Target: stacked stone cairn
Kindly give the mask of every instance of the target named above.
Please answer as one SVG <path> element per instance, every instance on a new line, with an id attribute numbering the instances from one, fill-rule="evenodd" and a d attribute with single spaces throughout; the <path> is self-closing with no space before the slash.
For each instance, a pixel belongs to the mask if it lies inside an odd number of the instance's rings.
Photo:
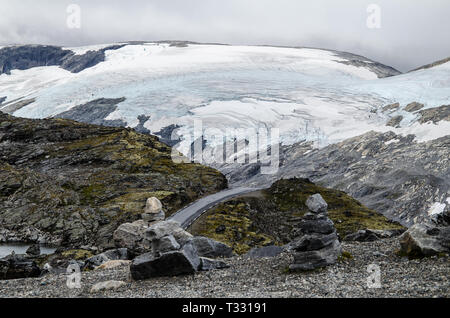
<path id="1" fill-rule="evenodd" d="M 338 258 L 342 253 L 342 249 L 338 237 L 333 221 L 329 219 L 327 210 L 328 206 L 320 194 L 316 194 L 308 198 L 306 205 L 309 211 L 303 218 L 299 225 L 298 231 L 300 236 L 290 244 L 290 248 L 294 253 L 294 263 L 290 265 L 290 271 L 306 271 L 324 267 L 331 265 L 337 262 Z"/>

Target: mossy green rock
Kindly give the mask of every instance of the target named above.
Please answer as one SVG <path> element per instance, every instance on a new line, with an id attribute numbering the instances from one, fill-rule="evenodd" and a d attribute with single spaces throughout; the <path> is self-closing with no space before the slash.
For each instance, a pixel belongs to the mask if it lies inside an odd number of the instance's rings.
<path id="1" fill-rule="evenodd" d="M 202 196 L 217 192 L 227 187 L 227 180 L 219 171 L 196 164 L 176 164 L 171 159 L 172 149 L 159 141 L 157 137 L 140 134 L 131 129 L 106 127 L 84 124 L 68 120 L 56 119 L 33 120 L 13 117 L 0 112 L 0 225 L 19 234 L 26 241 L 44 240 L 48 242 L 72 247 L 97 246 L 104 249 L 113 246 L 112 233 L 121 224 L 139 219 L 148 197 L 156 197 L 161 200 L 167 216 Z"/>

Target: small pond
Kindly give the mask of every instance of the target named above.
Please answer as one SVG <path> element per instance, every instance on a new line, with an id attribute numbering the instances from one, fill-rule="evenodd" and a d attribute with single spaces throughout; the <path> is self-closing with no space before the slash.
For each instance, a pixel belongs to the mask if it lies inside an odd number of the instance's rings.
<path id="1" fill-rule="evenodd" d="M 13 251 L 17 254 L 25 254 L 26 250 L 31 246 L 31 244 L 11 243 L 0 243 L 0 258 L 10 255 Z M 41 245 L 40 248 L 41 250 L 41 254 L 51 254 L 55 252 L 56 248 L 43 245 Z"/>

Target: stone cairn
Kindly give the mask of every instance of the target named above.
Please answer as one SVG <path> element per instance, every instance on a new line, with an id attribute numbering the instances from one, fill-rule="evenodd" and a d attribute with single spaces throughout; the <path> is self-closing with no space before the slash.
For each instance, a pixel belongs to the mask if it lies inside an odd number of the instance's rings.
<path id="1" fill-rule="evenodd" d="M 319 193 L 308 198 L 306 204 L 309 210 L 300 223 L 298 228 L 300 236 L 291 243 L 291 250 L 294 251 L 294 263 L 290 265 L 290 270 L 295 271 L 305 271 L 323 267 L 336 263 L 338 258 L 343 253 L 333 221 L 328 218 L 328 205 Z"/>
<path id="2" fill-rule="evenodd" d="M 163 210 L 162 204 L 156 197 L 152 197 L 147 200 L 145 209 L 141 216 L 144 221 L 148 223 L 156 222 L 159 221 L 163 221 L 165 218 L 165 214 Z"/>

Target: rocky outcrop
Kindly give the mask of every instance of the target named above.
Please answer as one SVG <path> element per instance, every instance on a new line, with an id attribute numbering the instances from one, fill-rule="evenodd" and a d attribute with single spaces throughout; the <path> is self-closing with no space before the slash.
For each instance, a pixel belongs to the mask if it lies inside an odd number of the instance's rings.
<path id="1" fill-rule="evenodd" d="M 403 116 L 396 116 L 392 118 L 387 122 L 387 124 L 385 125 L 390 126 L 395 128 L 399 128 L 400 126 L 401 121 L 403 120 Z"/>
<path id="2" fill-rule="evenodd" d="M 383 107 L 382 110 L 383 112 L 387 112 L 397 110 L 399 109 L 400 105 L 399 103 L 393 103 L 395 104 L 390 104 Z"/>
<path id="3" fill-rule="evenodd" d="M 15 46 L 5 47 L 0 49 L 0 74 L 9 74 L 13 69 L 24 70 L 40 66 L 58 66 L 73 73 L 77 73 L 83 71 L 84 69 L 92 67 L 105 60 L 105 51 L 110 50 L 117 50 L 125 45 L 115 45 L 95 51 L 89 51 L 81 55 L 76 55 L 73 51 L 64 49 L 56 46 L 38 45 L 25 45 L 23 46 Z"/>
<path id="4" fill-rule="evenodd" d="M 106 120 L 106 118 L 112 113 L 117 110 L 119 104 L 125 101 L 126 99 L 122 97 L 113 99 L 102 98 L 91 101 L 85 104 L 75 106 L 69 110 L 61 113 L 55 116 L 55 118 L 58 118 L 74 120 L 80 122 L 92 124 L 99 125 L 114 127 L 124 127 L 128 124 L 122 120 Z"/>
<path id="5" fill-rule="evenodd" d="M 439 107 L 422 110 L 417 113 L 419 113 L 421 117 L 419 120 L 420 123 L 423 124 L 430 122 L 432 122 L 436 124 L 441 121 L 450 121 L 450 105 L 444 105 Z"/>
<path id="6" fill-rule="evenodd" d="M 23 278 L 37 277 L 41 275 L 41 270 L 34 261 L 28 258 L 23 255 L 16 255 L 14 253 L 4 258 L 0 259 L 0 280 L 16 279 Z"/>
<path id="7" fill-rule="evenodd" d="M 290 146 L 281 147 L 280 154 L 281 167 L 275 175 L 247 174 L 251 167 L 250 165 L 231 165 L 221 168 L 235 187 L 243 184 L 255 186 L 267 186 L 273 182 L 282 178 L 308 178 L 312 181 L 327 187 L 343 191 L 359 201 L 366 206 L 406 226 L 410 226 L 416 223 L 420 223 L 429 218 L 428 212 L 431 206 L 437 202 L 445 204 L 450 190 L 450 135 L 426 142 L 417 142 L 414 135 L 403 136 L 390 132 L 383 133 L 373 132 L 367 133 L 321 149 L 312 149 L 305 143 L 301 143 Z"/>
<path id="8" fill-rule="evenodd" d="M 409 104 L 404 108 L 405 111 L 410 112 L 415 112 L 423 108 L 424 106 L 425 105 L 417 102 L 414 102 Z"/>
<path id="9" fill-rule="evenodd" d="M 113 233 L 122 224 L 138 221 L 148 198 L 156 197 L 161 201 L 165 211 L 168 215 L 204 195 L 214 193 L 227 187 L 227 180 L 218 171 L 195 164 L 178 164 L 171 161 L 171 148 L 159 142 L 156 137 L 140 134 L 130 129 L 97 126 L 59 119 L 34 120 L 19 118 L 0 113 L 0 239 L 34 243 L 38 242 L 69 247 L 95 246 L 102 250 L 115 248 Z"/>
<path id="10" fill-rule="evenodd" d="M 309 213 L 305 215 L 298 228 L 299 238 L 290 244 L 290 248 L 293 252 L 294 258 L 294 263 L 289 266 L 290 270 L 295 271 L 301 271 L 310 270 L 331 265 L 337 262 L 338 258 L 342 253 L 342 249 L 333 222 L 328 218 L 327 211 L 327 205 L 320 194 L 316 194 L 307 199 L 307 205 L 310 211 Z"/>

